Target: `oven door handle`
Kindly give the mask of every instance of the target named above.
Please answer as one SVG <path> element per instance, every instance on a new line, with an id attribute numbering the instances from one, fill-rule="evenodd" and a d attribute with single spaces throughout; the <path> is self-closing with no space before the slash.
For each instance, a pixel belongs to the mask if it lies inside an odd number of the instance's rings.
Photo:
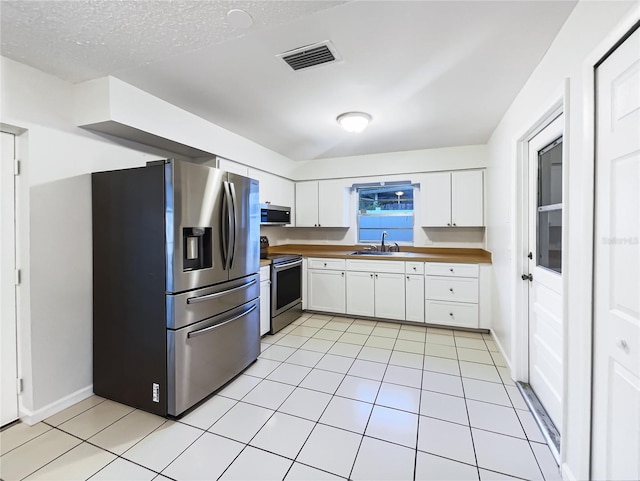
<path id="1" fill-rule="evenodd" d="M 202 302 L 214 299 L 236 291 L 246 289 L 256 284 L 258 282 L 254 279 L 249 282 L 240 286 L 229 289 L 221 292 L 209 294 L 207 295 L 189 298 L 187 300 L 187 304 L 191 304 L 195 303 Z"/>
<path id="2" fill-rule="evenodd" d="M 290 267 L 293 267 L 297 265 L 302 265 L 302 259 L 291 262 L 281 264 L 277 264 L 273 266 L 274 270 L 278 270 Z"/>
<path id="3" fill-rule="evenodd" d="M 195 337 L 206 333 L 216 329 L 236 320 L 246 316 L 257 308 L 257 304 L 254 304 L 253 306 L 241 313 L 233 317 L 215 325 L 204 328 L 194 331 L 188 333 L 187 336 L 189 338 Z"/>

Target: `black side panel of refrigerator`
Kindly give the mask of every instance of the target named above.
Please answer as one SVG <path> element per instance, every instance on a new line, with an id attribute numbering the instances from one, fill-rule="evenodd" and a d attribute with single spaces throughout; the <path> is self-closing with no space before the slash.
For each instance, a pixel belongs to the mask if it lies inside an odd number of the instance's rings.
<path id="1" fill-rule="evenodd" d="M 94 394 L 164 416 L 167 412 L 166 322 L 165 317 L 165 250 L 164 165 L 92 174 L 93 222 L 93 380 Z"/>

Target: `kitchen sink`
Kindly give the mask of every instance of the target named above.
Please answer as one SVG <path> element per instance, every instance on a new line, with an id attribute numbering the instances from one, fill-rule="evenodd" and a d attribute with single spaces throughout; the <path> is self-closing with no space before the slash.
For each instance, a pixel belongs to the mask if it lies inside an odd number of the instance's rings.
<path id="1" fill-rule="evenodd" d="M 357 255 L 378 256 L 399 256 L 404 255 L 404 253 L 398 252 L 393 252 L 385 251 L 385 252 L 366 250 L 363 250 L 359 251 L 355 251 L 349 254 L 350 255 Z"/>

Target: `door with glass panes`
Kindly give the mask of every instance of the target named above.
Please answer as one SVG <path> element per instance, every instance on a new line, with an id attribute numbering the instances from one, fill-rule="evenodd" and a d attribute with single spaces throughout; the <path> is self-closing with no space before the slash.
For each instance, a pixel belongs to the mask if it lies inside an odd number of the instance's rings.
<path id="1" fill-rule="evenodd" d="M 562 269 L 563 261 L 563 115 L 560 115 L 529 141 L 529 234 L 528 275 L 523 273 L 523 280 L 529 284 L 529 383 L 557 430 L 561 432 L 563 387 L 563 341 L 564 335 Z"/>

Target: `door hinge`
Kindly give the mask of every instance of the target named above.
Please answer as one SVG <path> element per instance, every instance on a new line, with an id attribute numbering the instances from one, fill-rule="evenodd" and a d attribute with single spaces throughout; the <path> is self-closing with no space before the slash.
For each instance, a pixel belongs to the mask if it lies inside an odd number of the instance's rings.
<path id="1" fill-rule="evenodd" d="M 529 252 L 527 257 L 531 260 L 533 259 L 533 255 L 532 252 Z"/>
<path id="2" fill-rule="evenodd" d="M 15 269 L 14 274 L 14 282 L 16 286 L 21 284 L 21 270 L 19 269 Z"/>
<path id="3" fill-rule="evenodd" d="M 527 274 L 523 274 L 521 277 L 522 280 L 527 280 L 531 282 L 533 281 L 533 277 L 531 273 Z"/>
<path id="4" fill-rule="evenodd" d="M 19 159 L 14 159 L 14 176 L 16 176 L 20 175 L 21 163 Z"/>
<path id="5" fill-rule="evenodd" d="M 16 386 L 17 394 L 21 394 L 23 390 L 23 379 L 21 378 L 17 378 L 16 381 Z"/>

